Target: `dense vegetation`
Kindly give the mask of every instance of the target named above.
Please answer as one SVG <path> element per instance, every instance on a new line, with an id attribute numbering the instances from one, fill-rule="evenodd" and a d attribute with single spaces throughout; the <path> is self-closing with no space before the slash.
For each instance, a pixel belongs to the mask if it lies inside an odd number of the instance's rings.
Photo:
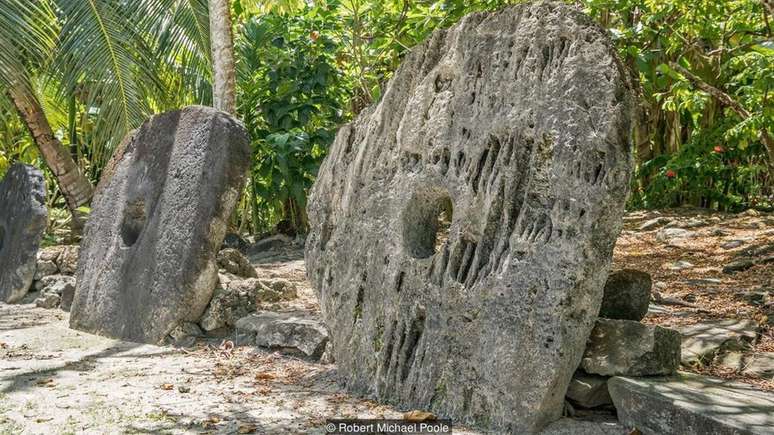
<path id="1" fill-rule="evenodd" d="M 630 206 L 648 208 L 688 205 L 732 211 L 748 207 L 771 208 L 774 204 L 774 103 L 774 39 L 771 32 L 772 3 L 759 0 L 584 0 L 577 4 L 608 30 L 624 60 L 641 84 L 640 127 L 636 133 L 637 169 Z M 306 194 L 338 126 L 380 98 L 381 91 L 406 52 L 436 29 L 451 26 L 467 13 L 498 8 L 515 1 L 405 0 L 332 0 L 311 2 L 299 0 L 232 0 L 236 60 L 238 115 L 250 130 L 254 151 L 253 169 L 234 222 L 241 230 L 259 234 L 279 226 L 286 231 L 304 230 Z M 39 102 L 55 136 L 93 185 L 117 142 L 148 115 L 185 104 L 211 102 L 206 0 L 141 0 L 121 3 L 114 0 L 50 0 L 32 3 L 25 0 L 11 0 L 0 7 L 0 176 L 14 160 L 44 166 L 39 147 L 19 112 L 13 92 L 23 87 Z M 59 223 L 68 216 L 60 184 L 49 174 L 50 201 Z"/>

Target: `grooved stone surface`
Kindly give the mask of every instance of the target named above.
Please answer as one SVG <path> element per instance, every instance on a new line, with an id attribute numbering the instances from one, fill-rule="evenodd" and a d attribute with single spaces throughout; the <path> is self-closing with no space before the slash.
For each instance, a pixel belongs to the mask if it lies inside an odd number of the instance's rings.
<path id="1" fill-rule="evenodd" d="M 46 228 L 48 215 L 45 203 L 46 190 L 42 172 L 34 167 L 22 164 L 13 164 L 0 184 L 0 301 L 11 303 L 21 300 L 27 293 L 32 283 L 35 274 L 37 261 L 36 257 L 39 245 Z"/>
<path id="2" fill-rule="evenodd" d="M 308 275 L 318 293 L 340 372 L 351 390 L 409 409 L 424 409 L 489 428 L 517 433 L 534 433 L 561 415 L 566 387 L 580 360 L 599 307 L 615 238 L 619 233 L 631 166 L 630 131 L 631 94 L 624 73 L 604 32 L 575 9 L 560 3 L 534 3 L 468 16 L 452 29 L 437 32 L 410 53 L 386 89 L 382 101 L 340 130 L 314 186 L 308 209 L 311 227 L 306 249 Z"/>
<path id="3" fill-rule="evenodd" d="M 78 263 L 76 292 L 71 311 L 70 325 L 75 329 L 133 341 L 156 343 L 161 341 L 181 322 L 195 322 L 200 318 L 212 296 L 217 278 L 216 255 L 225 235 L 227 222 L 240 192 L 250 160 L 248 140 L 244 127 L 229 116 L 210 108 L 191 106 L 181 110 L 154 116 L 128 137 L 117 151 L 109 167 L 112 175 L 103 177 L 95 197 L 82 244 Z"/>

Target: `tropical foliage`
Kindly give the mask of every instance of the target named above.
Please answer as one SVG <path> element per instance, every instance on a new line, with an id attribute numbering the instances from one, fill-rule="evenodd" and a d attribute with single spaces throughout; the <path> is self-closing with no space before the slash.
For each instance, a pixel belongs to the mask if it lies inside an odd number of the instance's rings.
<path id="1" fill-rule="evenodd" d="M 609 31 L 624 61 L 641 83 L 641 124 L 636 133 L 637 169 L 630 207 L 663 207 L 687 205 L 727 210 L 773 207 L 774 113 L 771 96 L 774 79 L 774 40 L 771 33 L 772 12 L 762 0 L 586 0 L 574 2 Z M 498 8 L 517 0 L 231 0 L 236 53 L 238 115 L 251 133 L 255 163 L 234 223 L 243 230 L 258 233 L 274 229 L 278 224 L 286 231 L 304 230 L 306 195 L 338 127 L 380 98 L 383 87 L 407 51 L 437 29 L 451 26 L 467 13 Z M 39 0 L 8 0 L 0 3 L 0 89 L 13 90 L 24 86 L 38 101 L 53 132 L 81 171 L 94 183 L 116 143 L 150 114 L 192 103 L 210 104 L 212 98 L 207 0 Z M 45 166 L 40 150 L 5 90 L 0 97 L 0 175 L 11 161 L 26 161 Z M 55 205 L 64 205 L 51 176 Z"/>

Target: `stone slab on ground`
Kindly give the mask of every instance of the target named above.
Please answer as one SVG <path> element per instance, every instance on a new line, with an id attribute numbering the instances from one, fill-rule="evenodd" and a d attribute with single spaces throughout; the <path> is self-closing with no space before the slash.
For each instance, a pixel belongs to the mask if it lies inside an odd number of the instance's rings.
<path id="1" fill-rule="evenodd" d="M 190 106 L 183 109 L 153 116 L 126 138 L 116 151 L 96 191 L 81 247 L 77 271 L 77 288 L 72 306 L 71 327 L 85 331 L 145 343 L 161 343 L 181 322 L 195 322 L 201 317 L 213 294 L 217 280 L 216 256 L 226 232 L 228 219 L 240 194 L 250 160 L 250 147 L 245 127 L 227 114 L 201 106 Z"/>
<path id="2" fill-rule="evenodd" d="M 382 401 L 413 407 L 515 433 L 535 432 L 561 415 L 566 388 L 578 363 L 599 308 L 615 239 L 619 233 L 631 168 L 630 126 L 632 104 L 630 82 L 605 32 L 578 10 L 561 2 L 533 2 L 466 16 L 450 29 L 438 31 L 407 54 L 378 103 L 340 130 L 320 171 L 309 201 L 310 233 L 307 240 L 308 275 L 320 297 L 322 313 L 332 335 L 335 360 L 349 388 Z"/>
<path id="3" fill-rule="evenodd" d="M 328 341 L 328 332 L 319 320 L 311 318 L 301 313 L 284 313 L 262 312 L 249 315 L 240 319 L 236 322 L 235 328 L 239 338 L 240 344 L 252 344 L 270 349 L 274 349 L 293 354 L 300 354 L 307 357 L 319 358 L 322 354 Z"/>
<path id="4" fill-rule="evenodd" d="M 747 375 L 772 380 L 774 380 L 774 352 L 763 352 L 751 355 L 745 358 L 745 363 L 741 373 Z"/>
<path id="5" fill-rule="evenodd" d="M 757 390 L 751 386 L 693 374 L 682 373 L 671 377 L 639 378 L 614 377 L 607 383 L 618 413 L 619 420 L 628 427 L 634 427 L 646 435 L 735 435 L 774 434 L 774 394 Z"/>
<path id="6" fill-rule="evenodd" d="M 45 203 L 46 196 L 45 183 L 42 172 L 31 166 L 17 163 L 10 167 L 0 184 L 0 302 L 18 302 L 28 293 L 35 276 L 38 250 L 48 222 L 48 213 Z"/>
<path id="7" fill-rule="evenodd" d="M 677 331 L 659 326 L 647 325 L 638 322 L 627 320 L 599 319 L 591 333 L 580 367 L 587 373 L 608 376 L 623 375 L 636 376 L 667 375 L 678 371 L 680 360 L 680 336 Z"/>
<path id="8" fill-rule="evenodd" d="M 759 327 L 755 321 L 747 319 L 722 319 L 720 320 L 709 320 L 694 324 L 676 327 L 682 336 L 681 353 L 681 362 L 686 365 L 699 363 L 713 358 L 717 352 L 725 346 L 731 345 L 736 347 L 743 346 L 745 342 L 749 342 L 755 339 Z"/>

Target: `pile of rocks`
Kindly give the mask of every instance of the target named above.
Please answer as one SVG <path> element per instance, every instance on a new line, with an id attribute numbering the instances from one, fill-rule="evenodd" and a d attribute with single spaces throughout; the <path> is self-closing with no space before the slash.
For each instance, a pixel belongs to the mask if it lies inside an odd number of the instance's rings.
<path id="1" fill-rule="evenodd" d="M 264 304 L 277 302 L 296 298 L 298 291 L 296 285 L 287 280 L 279 278 L 262 279 L 257 277 L 256 271 L 250 264 L 249 260 L 237 249 L 227 248 L 218 252 L 217 259 L 219 268 L 218 285 L 215 290 L 213 297 L 199 323 L 202 329 L 207 332 L 214 332 L 224 328 L 233 328 L 239 319 L 256 312 L 258 307 Z"/>
<path id="2" fill-rule="evenodd" d="M 75 276 L 79 253 L 79 245 L 63 245 L 44 248 L 38 252 L 33 286 L 34 290 L 39 292 L 38 296 L 34 301 L 35 305 L 42 308 L 60 308 L 69 312 L 74 295 L 75 287 Z"/>
<path id="3" fill-rule="evenodd" d="M 327 330 L 320 320 L 309 313 L 296 311 L 288 312 L 267 311 L 279 308 L 276 304 L 298 298 L 298 288 L 293 282 L 282 278 L 260 278 L 248 260 L 239 249 L 227 248 L 220 251 L 217 256 L 219 271 L 217 288 L 204 314 L 197 324 L 183 324 L 171 333 L 169 341 L 178 346 L 191 345 L 196 336 L 236 336 L 235 345 L 252 345 L 295 356 L 316 360 L 321 359 L 329 343 Z"/>
<path id="4" fill-rule="evenodd" d="M 639 271 L 625 269 L 611 273 L 605 286 L 604 295 L 599 317 L 590 337 L 579 369 L 574 376 L 568 389 L 567 397 L 573 405 L 585 408 L 613 405 L 613 400 L 608 391 L 608 380 L 614 376 L 647 376 L 670 375 L 676 372 L 680 365 L 681 337 L 678 331 L 657 326 L 647 325 L 640 322 L 647 314 L 651 293 L 652 281 L 649 274 Z"/>

